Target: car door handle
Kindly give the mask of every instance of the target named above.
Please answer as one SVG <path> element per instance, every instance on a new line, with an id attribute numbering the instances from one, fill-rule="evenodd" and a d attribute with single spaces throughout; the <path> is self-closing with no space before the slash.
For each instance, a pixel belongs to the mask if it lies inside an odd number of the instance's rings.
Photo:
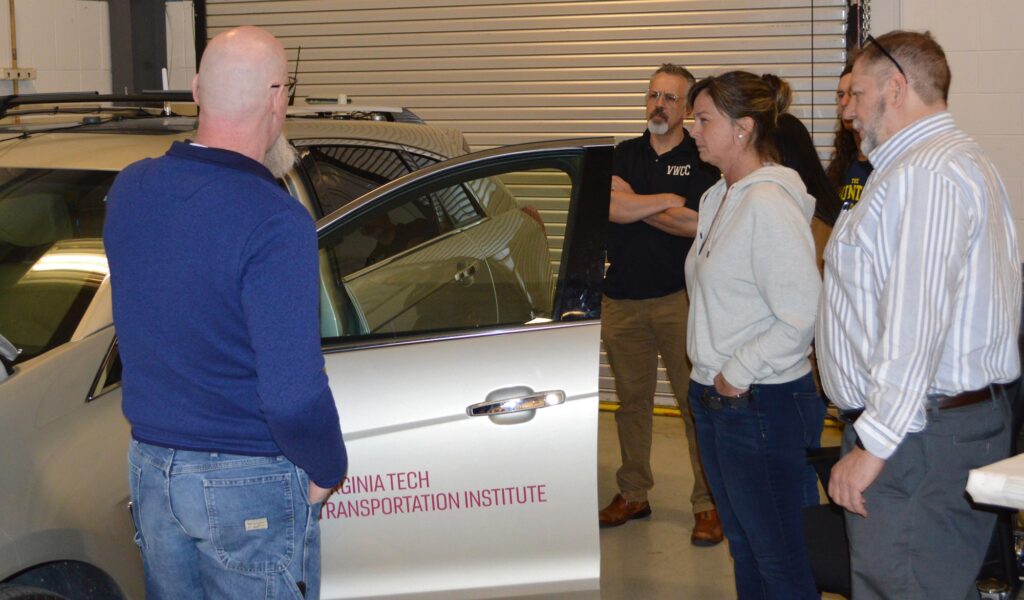
<path id="1" fill-rule="evenodd" d="M 492 391 L 483 402 L 477 403 L 467 407 L 467 413 L 470 417 L 508 415 L 527 412 L 532 418 L 532 412 L 538 409 L 563 404 L 566 397 L 564 390 L 552 390 L 536 392 L 526 386 L 516 386 Z"/>
<path id="2" fill-rule="evenodd" d="M 476 265 L 472 264 L 467 266 L 466 263 L 461 262 L 456 265 L 458 270 L 455 274 L 453 278 L 456 283 L 466 286 L 472 285 L 476 271 Z"/>

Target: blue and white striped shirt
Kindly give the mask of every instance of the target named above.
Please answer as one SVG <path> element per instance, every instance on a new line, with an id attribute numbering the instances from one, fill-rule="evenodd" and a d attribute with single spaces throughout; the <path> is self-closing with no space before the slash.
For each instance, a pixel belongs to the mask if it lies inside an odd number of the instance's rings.
<path id="1" fill-rule="evenodd" d="M 825 251 L 825 272 L 816 333 L 819 366 L 827 395 L 842 409 L 865 408 L 855 427 L 867 451 L 887 459 L 908 433 L 923 430 L 926 425 L 925 398 L 931 394 L 952 395 L 1015 379 L 1020 371 L 1016 341 L 1020 317 L 1021 279 L 1017 243 L 1006 190 L 994 167 L 977 144 L 956 126 L 949 112 L 940 112 L 913 122 L 878 147 L 868 156 L 875 168 L 857 205 L 841 214 Z"/>

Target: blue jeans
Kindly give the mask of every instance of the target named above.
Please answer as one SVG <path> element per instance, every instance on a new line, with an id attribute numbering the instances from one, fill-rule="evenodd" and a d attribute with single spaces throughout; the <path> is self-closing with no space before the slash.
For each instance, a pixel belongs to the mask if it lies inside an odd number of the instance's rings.
<path id="1" fill-rule="evenodd" d="M 176 450 L 132 441 L 128 452 L 129 476 L 137 543 L 143 552 L 147 600 L 263 598 L 267 599 L 288 599 L 319 598 L 320 570 L 319 505 L 308 504 L 308 475 L 283 457 L 265 457 Z"/>
<path id="2" fill-rule="evenodd" d="M 732 401 L 716 395 L 714 388 L 691 381 L 689 395 L 695 421 L 701 457 L 734 562 L 735 583 L 739 600 L 799 600 L 819 597 L 812 576 L 803 536 L 802 511 L 807 490 L 806 444 L 812 429 L 820 431 L 824 408 L 811 375 L 784 384 L 754 385 L 746 401 Z"/>
<path id="3" fill-rule="evenodd" d="M 803 426 L 803 434 L 806 460 L 806 449 L 816 449 L 820 447 L 827 407 L 826 401 L 818 392 L 816 387 L 812 382 L 813 392 L 800 392 L 797 400 L 798 408 Z M 819 490 L 817 473 L 812 465 L 807 464 L 804 469 L 802 507 L 821 505 L 822 499 Z"/>

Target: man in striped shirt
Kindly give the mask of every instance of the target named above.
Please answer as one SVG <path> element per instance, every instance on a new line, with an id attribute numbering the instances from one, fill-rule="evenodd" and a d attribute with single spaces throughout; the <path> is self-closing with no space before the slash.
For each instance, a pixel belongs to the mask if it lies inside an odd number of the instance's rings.
<path id="1" fill-rule="evenodd" d="M 854 59 L 851 102 L 844 112 L 862 136 L 862 148 L 875 168 L 857 205 L 841 214 L 825 253 L 825 273 L 817 333 L 817 352 L 825 389 L 847 423 L 843 438 L 843 457 L 833 469 L 828 492 L 845 509 L 851 552 L 853 595 L 858 600 L 877 598 L 978 598 L 973 584 L 994 525 L 995 515 L 973 509 L 964 494 L 968 471 L 1009 455 L 1009 412 L 1002 384 L 1017 378 L 1020 368 L 1016 342 L 1020 316 L 1021 284 L 1018 250 L 1007 195 L 995 168 L 976 143 L 956 127 L 946 105 L 951 75 L 943 50 L 929 34 L 896 31 L 868 41 Z"/>

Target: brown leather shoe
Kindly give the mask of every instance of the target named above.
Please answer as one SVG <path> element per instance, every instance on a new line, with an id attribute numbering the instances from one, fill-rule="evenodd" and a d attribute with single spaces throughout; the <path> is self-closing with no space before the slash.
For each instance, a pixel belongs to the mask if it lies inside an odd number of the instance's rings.
<path id="1" fill-rule="evenodd" d="M 691 537 L 691 543 L 696 546 L 707 547 L 713 546 L 719 544 L 723 539 L 723 532 L 719 518 L 716 509 L 695 513 L 695 525 Z"/>
<path id="2" fill-rule="evenodd" d="M 616 494 L 610 504 L 599 512 L 599 523 L 601 527 L 613 527 L 621 525 L 630 520 L 650 516 L 652 512 L 648 501 L 638 502 L 629 502 L 620 494 Z"/>

